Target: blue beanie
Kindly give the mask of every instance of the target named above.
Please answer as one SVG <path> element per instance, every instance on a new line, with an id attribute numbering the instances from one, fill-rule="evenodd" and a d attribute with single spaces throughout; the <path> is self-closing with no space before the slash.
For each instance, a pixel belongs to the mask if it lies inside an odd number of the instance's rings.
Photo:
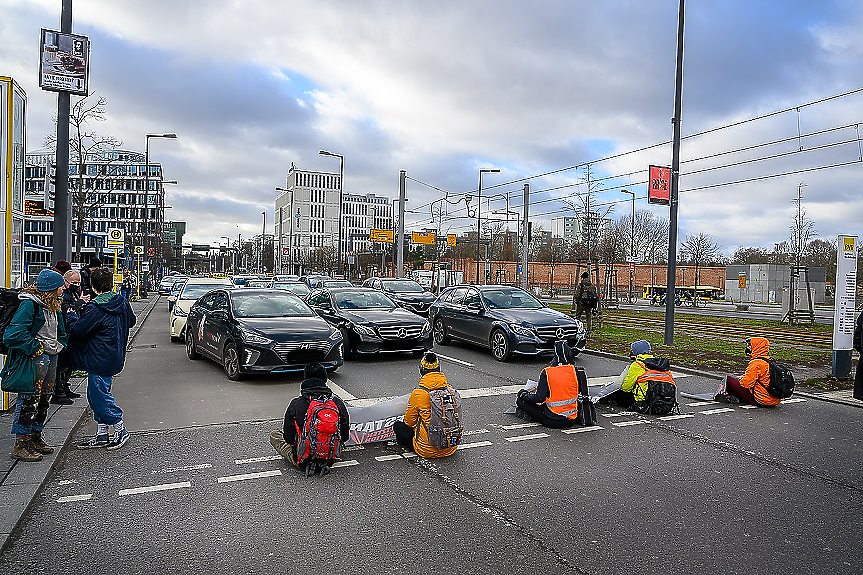
<path id="1" fill-rule="evenodd" d="M 631 351 L 633 356 L 644 355 L 651 353 L 651 347 L 648 341 L 644 340 L 639 340 L 631 344 Z"/>
<path id="2" fill-rule="evenodd" d="M 48 269 L 44 269 L 39 273 L 36 284 L 37 288 L 40 292 L 50 292 L 65 285 L 65 281 L 62 275 L 55 271 Z"/>

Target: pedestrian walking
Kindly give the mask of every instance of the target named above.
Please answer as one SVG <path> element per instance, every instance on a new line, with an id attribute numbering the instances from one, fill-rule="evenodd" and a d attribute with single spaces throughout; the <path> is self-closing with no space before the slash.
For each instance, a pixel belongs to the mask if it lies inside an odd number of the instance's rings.
<path id="1" fill-rule="evenodd" d="M 57 367 L 57 356 L 67 345 L 67 337 L 61 310 L 62 293 L 65 285 L 63 277 L 55 271 L 45 268 L 39 274 L 35 285 L 24 288 L 18 297 L 20 302 L 10 323 L 4 330 L 3 341 L 9 350 L 0 375 L 4 391 L 18 392 L 12 426 L 12 433 L 17 439 L 11 454 L 12 458 L 26 462 L 41 461 L 43 455 L 52 453 L 54 449 L 46 444 L 42 436 L 55 380 Z"/>
<path id="2" fill-rule="evenodd" d="M 583 314 L 585 316 L 585 329 L 588 336 L 592 334 L 592 318 L 595 308 L 598 306 L 599 300 L 596 288 L 590 280 L 589 272 L 584 272 L 580 275 L 581 279 L 576 289 L 574 296 L 576 304 L 576 317 L 580 322 Z"/>
<path id="3" fill-rule="evenodd" d="M 120 290 L 121 296 L 125 298 L 127 301 L 131 301 L 130 298 L 134 284 L 134 281 L 131 274 L 130 270 L 126 269 L 123 272 L 122 281 Z"/>
<path id="4" fill-rule="evenodd" d="M 80 398 L 80 394 L 71 390 L 69 382 L 72 373 L 72 369 L 69 363 L 69 348 L 73 343 L 70 338 L 69 345 L 59 354 L 56 381 L 54 387 L 54 393 L 51 400 L 51 404 L 68 405 L 72 404 L 74 399 Z M 81 295 L 80 284 L 81 280 L 79 272 L 70 269 L 64 273 L 65 286 L 61 306 L 61 313 L 63 314 L 64 324 L 68 324 L 67 315 L 71 309 L 79 310 L 86 300 Z"/>
<path id="5" fill-rule="evenodd" d="M 123 411 L 117 404 L 111 390 L 113 377 L 121 372 L 124 365 L 130 328 L 135 324 L 136 318 L 127 300 L 112 291 L 113 275 L 108 268 L 97 268 L 91 272 L 91 285 L 95 297 L 81 308 L 80 316 L 74 309 L 68 312 L 68 330 L 75 343 L 70 352 L 70 366 L 88 371 L 88 401 L 93 413 L 97 428 L 96 435 L 78 446 L 84 449 L 105 447 L 109 449 L 118 449 L 128 440 L 129 434 L 123 422 Z M 113 433 L 109 435 L 109 429 L 113 425 Z"/>

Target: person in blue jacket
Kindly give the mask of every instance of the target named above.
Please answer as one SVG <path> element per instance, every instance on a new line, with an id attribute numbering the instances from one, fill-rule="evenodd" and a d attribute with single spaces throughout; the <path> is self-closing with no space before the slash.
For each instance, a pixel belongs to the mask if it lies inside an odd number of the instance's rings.
<path id="1" fill-rule="evenodd" d="M 117 404 L 111 392 L 112 378 L 121 372 L 124 366 L 130 328 L 135 324 L 136 318 L 127 300 L 113 291 L 113 274 L 108 268 L 97 268 L 91 272 L 90 279 L 94 297 L 81 309 L 80 316 L 73 309 L 67 313 L 68 329 L 76 344 L 70 349 L 69 363 L 75 368 L 88 371 L 88 399 L 97 427 L 96 435 L 78 446 L 83 449 L 106 447 L 111 450 L 118 449 L 128 440 L 129 434 L 123 422 L 123 411 Z M 109 435 L 109 426 L 113 426 L 113 434 Z"/>
<path id="2" fill-rule="evenodd" d="M 12 432 L 17 438 L 11 455 L 13 459 L 27 462 L 40 461 L 43 454 L 50 454 L 55 450 L 44 442 L 42 433 L 46 419 L 57 371 L 57 356 L 66 346 L 68 342 L 61 310 L 62 295 L 65 284 L 63 277 L 55 271 L 47 269 L 40 271 L 35 285 L 24 288 L 18 296 L 20 301 L 10 323 L 3 332 L 3 342 L 9 350 L 0 375 L 4 390 L 18 392 L 12 426 Z"/>

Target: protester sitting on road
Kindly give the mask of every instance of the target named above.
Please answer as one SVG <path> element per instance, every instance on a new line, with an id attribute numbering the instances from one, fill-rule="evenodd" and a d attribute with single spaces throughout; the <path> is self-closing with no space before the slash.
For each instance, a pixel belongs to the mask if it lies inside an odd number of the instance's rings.
<path id="1" fill-rule="evenodd" d="M 130 437 L 122 419 L 123 411 L 116 403 L 111 391 L 112 378 L 123 370 L 130 328 L 135 325 L 136 319 L 128 301 L 112 291 L 113 275 L 108 268 L 97 268 L 91 272 L 91 287 L 96 296 L 81 308 L 80 315 L 73 309 L 67 313 L 69 334 L 75 343 L 70 350 L 69 360 L 71 367 L 88 371 L 88 399 L 97 427 L 95 436 L 77 446 L 84 449 L 105 447 L 110 450 L 119 449 Z M 109 435 L 109 426 L 113 426 L 113 434 Z"/>
<path id="2" fill-rule="evenodd" d="M 545 367 L 540 375 L 537 387 L 534 393 L 525 388 L 519 391 L 516 403 L 516 415 L 522 417 L 526 416 L 546 427 L 553 428 L 569 428 L 577 422 L 579 405 L 578 404 L 579 386 L 577 369 L 573 366 L 574 356 L 570 347 L 564 341 L 557 341 L 555 345 L 555 352 L 551 367 Z M 586 385 L 586 377 L 583 383 Z"/>
<path id="3" fill-rule="evenodd" d="M 461 399 L 457 392 L 449 385 L 445 376 L 440 370 L 439 358 L 431 351 L 425 353 L 420 362 L 419 371 L 421 376 L 419 386 L 411 393 L 403 421 L 395 421 L 393 429 L 398 444 L 424 458 L 438 458 L 452 455 L 456 450 L 462 434 L 461 409 Z M 431 405 L 434 397 L 435 406 Z"/>
<path id="4" fill-rule="evenodd" d="M 58 355 L 57 375 L 51 404 L 68 405 L 72 404 L 74 399 L 79 398 L 80 394 L 73 392 L 70 388 L 69 381 L 71 377 L 72 370 L 69 364 L 69 346 Z M 64 323 L 66 323 L 68 311 L 72 309 L 78 311 L 85 302 L 81 297 L 80 288 L 80 274 L 75 270 L 70 269 L 63 274 L 65 285 L 61 307 Z M 73 343 L 70 337 L 70 346 Z"/>
<path id="5" fill-rule="evenodd" d="M 283 430 L 275 429 L 270 432 L 270 441 L 277 453 L 307 473 L 314 472 L 317 465 L 324 474 L 339 454 L 342 445 L 349 437 L 350 430 L 349 413 L 342 399 L 335 394 L 327 385 L 327 370 L 317 362 L 306 366 L 299 396 L 293 399 L 288 406 L 284 418 Z"/>
<path id="6" fill-rule="evenodd" d="M 588 272 L 584 272 L 580 275 L 581 279 L 576 289 L 574 296 L 574 300 L 576 303 L 576 319 L 581 320 L 582 315 L 585 314 L 585 327 L 587 336 L 592 333 L 592 317 L 595 309 L 598 304 L 598 297 L 596 288 L 592 283 Z"/>
<path id="7" fill-rule="evenodd" d="M 599 400 L 601 404 L 613 403 L 626 408 L 630 410 L 637 401 L 643 401 L 646 396 L 646 386 L 637 386 L 638 378 L 648 370 L 643 361 L 649 358 L 653 358 L 651 346 L 647 340 L 639 340 L 630 345 L 630 354 L 631 364 L 625 368 L 618 378 L 620 389 Z"/>
<path id="8" fill-rule="evenodd" d="M 40 461 L 43 454 L 53 453 L 54 449 L 46 444 L 42 436 L 55 380 L 57 367 L 57 356 L 65 347 L 68 341 L 61 311 L 62 294 L 65 282 L 62 276 L 54 270 L 44 269 L 39 274 L 35 285 L 24 288 L 18 297 L 20 301 L 11 322 L 4 330 L 3 339 L 8 351 L 0 376 L 4 391 L 18 392 L 12 424 L 12 433 L 18 437 L 11 454 L 13 459 L 27 462 Z"/>
<path id="9" fill-rule="evenodd" d="M 754 337 L 746 339 L 746 353 L 750 358 L 744 374 L 739 378 L 727 374 L 715 397 L 716 401 L 735 404 L 741 401 L 753 405 L 772 407 L 780 404 L 781 399 L 773 396 L 767 391 L 770 383 L 769 346 L 768 339 L 761 337 Z"/>

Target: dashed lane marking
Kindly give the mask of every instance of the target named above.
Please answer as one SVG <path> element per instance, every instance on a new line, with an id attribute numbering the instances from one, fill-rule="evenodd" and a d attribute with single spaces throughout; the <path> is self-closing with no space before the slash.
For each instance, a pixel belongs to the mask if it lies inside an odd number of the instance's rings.
<path id="1" fill-rule="evenodd" d="M 617 427 L 625 427 L 639 425 L 648 424 L 651 422 L 647 420 L 631 420 L 633 421 L 615 422 L 611 424 Z"/>
<path id="2" fill-rule="evenodd" d="M 169 468 L 160 471 L 156 470 L 152 471 L 153 474 L 160 473 L 171 473 L 183 471 L 192 471 L 197 470 L 208 469 L 213 467 L 213 465 L 209 463 L 193 465 L 188 466 Z"/>
<path id="3" fill-rule="evenodd" d="M 529 423 L 523 423 L 519 424 L 505 425 L 501 426 L 501 429 L 505 430 L 522 429 L 522 428 L 535 427 L 541 425 L 540 423 L 536 422 L 531 422 Z"/>
<path id="4" fill-rule="evenodd" d="M 740 408 L 743 409 L 757 409 L 758 407 L 759 406 L 751 405 L 740 405 Z"/>
<path id="5" fill-rule="evenodd" d="M 676 414 L 674 415 L 670 415 L 657 418 L 662 421 L 667 421 L 680 419 L 693 418 L 695 414 Z"/>
<path id="6" fill-rule="evenodd" d="M 224 483 L 248 480 L 282 475 L 282 470 L 271 470 L 269 471 L 235 475 L 220 477 L 217 479 L 218 483 Z"/>
<path id="7" fill-rule="evenodd" d="M 79 495 L 67 496 L 61 497 L 56 500 L 58 503 L 62 503 L 91 500 L 93 494 L 81 494 Z"/>
<path id="8" fill-rule="evenodd" d="M 357 399 L 356 396 L 351 394 L 343 388 L 339 386 L 330 379 L 327 383 L 331 390 L 344 401 L 353 400 Z"/>
<path id="9" fill-rule="evenodd" d="M 803 398 L 791 398 L 789 399 L 782 400 L 782 403 L 795 403 L 804 402 L 807 400 Z"/>
<path id="10" fill-rule="evenodd" d="M 510 385 L 508 386 L 498 386 L 482 388 L 470 388 L 462 390 L 458 390 L 461 397 L 466 398 L 485 397 L 502 395 L 515 394 L 525 386 L 521 385 Z"/>
<path id="11" fill-rule="evenodd" d="M 187 482 L 181 482 L 156 485 L 151 486 L 127 489 L 120 490 L 118 494 L 120 497 L 124 496 L 171 490 L 186 488 L 191 488 L 191 482 L 185 481 Z"/>
<path id="12" fill-rule="evenodd" d="M 516 442 L 537 439 L 549 437 L 549 434 L 545 433 L 534 433 L 536 434 L 521 435 L 523 436 L 505 437 L 506 441 L 511 442 Z"/>
<path id="13" fill-rule="evenodd" d="M 470 443 L 458 445 L 458 451 L 474 448 L 488 446 L 493 445 L 493 443 L 489 441 L 481 441 L 477 442 Z"/>
<path id="14" fill-rule="evenodd" d="M 338 468 L 359 465 L 359 462 L 356 460 L 343 460 L 345 461 L 340 461 L 335 463 L 330 467 L 332 468 Z"/>
<path id="15" fill-rule="evenodd" d="M 596 431 L 603 429 L 605 429 L 601 426 L 597 425 L 592 425 L 594 426 L 584 427 L 572 428 L 563 430 L 563 433 L 568 434 L 582 433 Z"/>
<path id="16" fill-rule="evenodd" d="M 463 365 L 470 367 L 474 367 L 474 364 L 466 361 L 451 357 L 441 354 L 438 353 L 437 356 L 440 358 L 457 363 Z"/>
<path id="17" fill-rule="evenodd" d="M 702 411 L 698 412 L 705 415 L 724 413 L 734 412 L 735 410 L 733 408 L 729 408 L 725 407 L 727 408 L 721 408 Z"/>
<path id="18" fill-rule="evenodd" d="M 624 412 L 603 413 L 601 414 L 605 417 L 609 417 L 610 418 L 614 417 L 629 416 L 637 415 L 636 412 L 626 411 L 622 411 Z"/>
<path id="19" fill-rule="evenodd" d="M 477 429 L 475 430 L 471 430 L 463 432 L 462 436 L 468 436 L 487 433 L 491 432 L 487 429 Z"/>
<path id="20" fill-rule="evenodd" d="M 402 459 L 402 455 L 400 454 L 392 454 L 388 455 L 376 456 L 375 459 L 376 460 L 380 462 L 391 461 L 391 460 Z"/>
<path id="21" fill-rule="evenodd" d="M 702 401 L 700 402 L 689 403 L 685 406 L 692 407 L 698 407 L 710 405 L 715 405 L 719 403 L 715 401 Z"/>
<path id="22" fill-rule="evenodd" d="M 58 485 L 62 485 L 60 486 L 67 485 L 77 483 L 77 480 L 62 480 L 58 482 Z"/>
<path id="23" fill-rule="evenodd" d="M 245 459 L 239 459 L 235 460 L 235 464 L 243 464 L 270 461 L 281 459 L 281 455 L 273 455 L 269 456 L 258 457 Z"/>
<path id="24" fill-rule="evenodd" d="M 342 452 L 347 452 L 363 450 L 366 448 L 362 445 L 351 445 L 353 446 L 348 446 L 342 447 Z"/>

